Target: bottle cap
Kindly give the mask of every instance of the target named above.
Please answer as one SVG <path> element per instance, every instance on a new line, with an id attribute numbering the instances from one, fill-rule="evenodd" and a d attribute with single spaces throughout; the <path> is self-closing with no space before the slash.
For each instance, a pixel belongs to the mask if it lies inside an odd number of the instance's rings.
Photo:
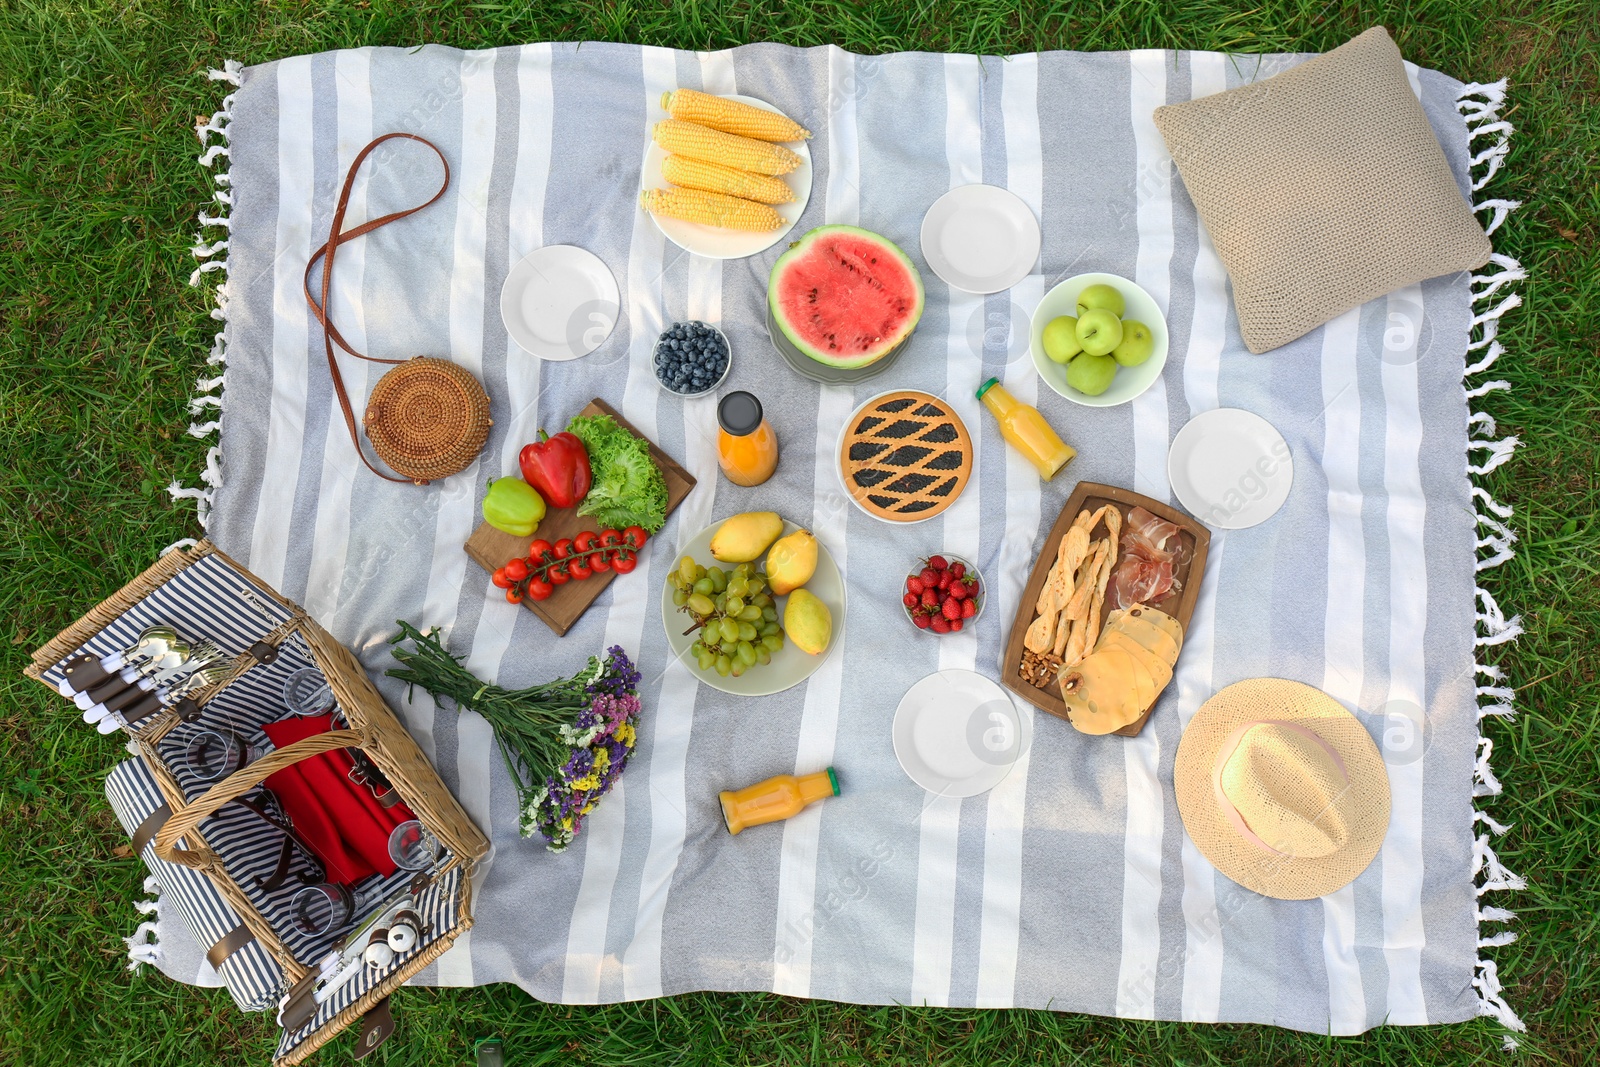
<path id="1" fill-rule="evenodd" d="M 725 394 L 718 406 L 718 421 L 722 430 L 733 436 L 746 436 L 759 428 L 763 419 L 763 410 L 760 402 L 753 394 L 743 391 L 736 391 Z"/>
<path id="2" fill-rule="evenodd" d="M 981 385 L 977 391 L 976 398 L 981 400 L 984 395 L 990 388 L 998 383 L 998 378 L 992 377 Z"/>
<path id="3" fill-rule="evenodd" d="M 833 767 L 827 767 L 826 772 L 833 790 L 833 795 L 836 796 L 840 795 L 840 788 L 837 776 Z"/>

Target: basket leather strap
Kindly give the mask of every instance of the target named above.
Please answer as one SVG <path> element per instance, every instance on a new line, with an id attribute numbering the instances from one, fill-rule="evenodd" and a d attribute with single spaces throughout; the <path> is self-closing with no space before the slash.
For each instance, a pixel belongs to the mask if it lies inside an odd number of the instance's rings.
<path id="1" fill-rule="evenodd" d="M 235 952 L 255 940 L 255 936 L 242 922 L 207 949 L 205 957 L 213 969 L 219 969 L 222 963 Z"/>
<path id="2" fill-rule="evenodd" d="M 370 738 L 365 730 L 340 729 L 312 735 L 284 748 L 276 749 L 216 784 L 194 801 L 178 810 L 157 833 L 154 840 L 155 855 L 165 861 L 201 870 L 219 870 L 221 865 L 220 857 L 211 849 L 191 850 L 177 847 L 177 841 L 197 828 L 199 824 L 226 804 L 247 793 L 276 772 L 315 755 L 348 747 L 361 747 L 369 743 Z"/>
<path id="3" fill-rule="evenodd" d="M 357 455 L 372 473 L 389 481 L 406 483 L 414 480 L 381 472 L 366 455 L 360 443 L 353 409 L 334 352 L 335 345 L 350 355 L 372 362 L 396 365 L 407 361 L 374 357 L 356 351 L 343 337 L 331 320 L 329 305 L 335 254 L 338 247 L 390 223 L 416 213 L 438 201 L 447 190 L 450 182 L 450 167 L 443 153 L 430 141 L 411 133 L 393 132 L 374 139 L 357 154 L 346 174 L 331 222 L 328 240 L 313 252 L 306 266 L 303 283 L 305 296 L 313 316 L 323 328 L 325 351 L 336 396 Z M 404 139 L 418 142 L 434 152 L 444 167 L 444 178 L 437 192 L 424 203 L 379 217 L 347 230 L 342 228 L 355 180 L 363 163 L 376 147 L 391 139 Z M 312 291 L 311 276 L 319 260 L 323 262 L 319 301 Z"/>
<path id="4" fill-rule="evenodd" d="M 134 831 L 131 838 L 131 846 L 134 856 L 141 855 L 146 847 L 170 818 L 172 813 L 169 804 L 163 803 L 149 814 Z"/>

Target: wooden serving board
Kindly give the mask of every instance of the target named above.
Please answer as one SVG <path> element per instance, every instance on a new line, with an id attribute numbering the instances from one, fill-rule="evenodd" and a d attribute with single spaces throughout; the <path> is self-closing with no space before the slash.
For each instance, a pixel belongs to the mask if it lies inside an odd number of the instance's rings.
<path id="1" fill-rule="evenodd" d="M 1121 511 L 1126 529 L 1128 513 L 1137 505 L 1179 527 L 1181 537 L 1190 550 L 1188 561 L 1175 569 L 1175 586 L 1181 584 L 1181 591 L 1170 591 L 1166 597 L 1150 605 L 1177 619 L 1187 633 L 1203 576 L 1209 543 L 1209 531 L 1191 516 L 1133 491 L 1098 483 L 1080 482 L 1063 508 L 1045 541 L 1027 582 L 1007 642 L 1000 680 L 1006 687 L 1040 709 L 1071 721 L 1058 685 L 1053 681 L 1047 689 L 1036 688 L 1022 677 L 1021 667 L 1026 629 L 1038 615 L 1033 608 L 1056 556 L 1056 548 L 1082 509 L 1093 511 L 1105 504 L 1113 504 Z M 1153 711 L 1154 703 L 1136 721 L 1114 733 L 1129 737 L 1139 734 Z M 1123 558 L 1119 547 L 1117 561 Z"/>
<path id="2" fill-rule="evenodd" d="M 486 571 L 492 573 L 511 559 L 524 555 L 531 540 L 541 538 L 553 543 L 562 537 L 573 537 L 585 529 L 598 531 L 601 527 L 592 517 L 579 515 L 575 508 L 557 509 L 552 507 L 531 537 L 518 537 L 496 529 L 487 523 L 482 523 L 463 546 L 467 554 Z M 572 581 L 556 586 L 552 596 L 541 602 L 525 598 L 523 605 L 539 617 L 559 636 L 565 635 L 577 620 L 618 575 L 607 570 L 582 581 Z M 647 440 L 652 458 L 663 474 L 668 494 L 666 513 L 669 517 L 696 484 L 696 479 L 654 443 Z M 642 438 L 642 434 L 602 399 L 595 398 L 578 414 L 585 415 L 609 415 L 622 427 Z"/>

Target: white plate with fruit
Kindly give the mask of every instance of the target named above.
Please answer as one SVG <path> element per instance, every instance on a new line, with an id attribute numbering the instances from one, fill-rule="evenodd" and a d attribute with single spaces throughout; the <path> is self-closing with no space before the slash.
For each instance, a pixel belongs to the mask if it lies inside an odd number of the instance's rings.
<path id="1" fill-rule="evenodd" d="M 1071 401 L 1088 406 L 1114 406 L 1127 403 L 1146 391 L 1161 374 L 1168 354 L 1168 330 L 1162 311 L 1150 294 L 1132 281 L 1105 273 L 1088 273 L 1069 278 L 1050 289 L 1037 306 L 1031 320 L 1030 352 L 1038 374 L 1052 390 Z"/>
<path id="2" fill-rule="evenodd" d="M 768 511 L 738 515 L 702 530 L 683 545 L 679 559 L 663 584 L 660 612 L 671 652 L 702 682 L 720 691 L 745 696 L 764 696 L 788 690 L 813 674 L 840 643 L 845 618 L 846 592 L 843 577 L 824 545 L 808 532 Z M 712 641 L 703 638 L 713 624 L 718 628 Z M 741 646 L 748 646 L 752 652 L 741 655 Z"/>

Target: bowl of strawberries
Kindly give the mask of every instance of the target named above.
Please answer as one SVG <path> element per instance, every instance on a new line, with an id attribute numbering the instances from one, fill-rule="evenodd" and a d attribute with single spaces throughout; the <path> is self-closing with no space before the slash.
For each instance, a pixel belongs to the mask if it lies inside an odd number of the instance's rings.
<path id="1" fill-rule="evenodd" d="M 983 611 L 985 600 L 985 586 L 975 565 L 960 557 L 949 553 L 932 555 L 923 560 L 921 568 L 907 577 L 903 588 L 902 605 L 908 619 L 920 630 L 938 635 L 959 632 L 974 622 Z"/>

